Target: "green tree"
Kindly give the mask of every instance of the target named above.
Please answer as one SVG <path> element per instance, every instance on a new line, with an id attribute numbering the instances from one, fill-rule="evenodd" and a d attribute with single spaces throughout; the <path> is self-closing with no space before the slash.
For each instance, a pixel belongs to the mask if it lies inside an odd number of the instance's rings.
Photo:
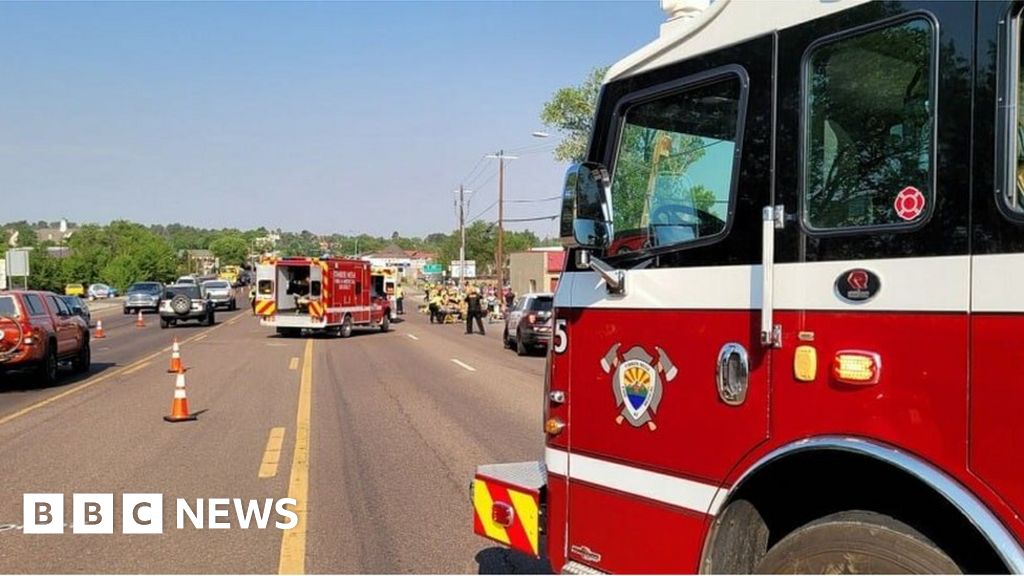
<path id="1" fill-rule="evenodd" d="M 218 237 L 209 244 L 209 248 L 219 260 L 221 266 L 232 265 L 240 265 L 244 263 L 247 257 L 249 249 L 249 245 L 244 236 L 239 233 L 232 233 L 230 234 L 224 234 Z"/>
<path id="2" fill-rule="evenodd" d="M 609 67 L 599 67 L 592 70 L 582 84 L 558 89 L 549 101 L 544 104 L 540 118 L 545 125 L 555 129 L 563 134 L 563 138 L 554 151 L 555 158 L 560 161 L 579 162 L 585 159 L 602 81 Z"/>
<path id="3" fill-rule="evenodd" d="M 98 281 L 106 283 L 122 290 L 133 282 L 147 280 L 170 280 L 176 272 L 176 257 L 168 242 L 141 225 L 124 221 L 116 221 L 105 227 L 94 225 L 83 226 L 69 239 L 70 255 L 63 260 L 64 273 L 70 281 L 79 281 L 87 284 Z"/>

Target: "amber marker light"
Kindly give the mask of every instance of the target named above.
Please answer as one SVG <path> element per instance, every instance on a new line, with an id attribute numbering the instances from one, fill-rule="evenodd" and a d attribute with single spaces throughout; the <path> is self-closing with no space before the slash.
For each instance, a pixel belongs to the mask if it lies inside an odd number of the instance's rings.
<path id="1" fill-rule="evenodd" d="M 561 433 L 565 426 L 565 423 L 561 420 L 557 418 L 549 418 L 545 423 L 544 428 L 546 433 L 553 436 Z"/>
<path id="2" fill-rule="evenodd" d="M 835 355 L 832 368 L 833 375 L 839 382 L 857 385 L 872 385 L 879 383 L 881 367 L 881 359 L 877 353 L 858 350 L 840 350 Z"/>

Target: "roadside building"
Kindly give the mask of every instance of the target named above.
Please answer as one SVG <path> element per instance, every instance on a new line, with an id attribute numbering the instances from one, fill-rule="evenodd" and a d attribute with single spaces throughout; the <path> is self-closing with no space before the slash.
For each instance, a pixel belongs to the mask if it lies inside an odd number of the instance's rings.
<path id="1" fill-rule="evenodd" d="M 178 254 L 186 260 L 188 273 L 200 276 L 207 276 L 215 274 L 218 266 L 217 258 L 210 250 L 202 249 L 190 249 Z"/>
<path id="2" fill-rule="evenodd" d="M 411 259 L 403 249 L 396 244 L 391 244 L 383 249 L 372 253 L 363 255 L 362 259 L 370 261 L 372 267 L 381 268 L 388 268 L 397 270 L 399 278 L 405 278 L 410 274 L 411 264 Z"/>
<path id="3" fill-rule="evenodd" d="M 75 228 L 69 228 L 65 227 L 64 231 L 59 228 L 40 228 L 35 230 L 37 242 L 42 243 L 51 243 L 55 245 L 62 245 L 78 230 Z"/>
<path id="4" fill-rule="evenodd" d="M 558 281 L 564 265 L 565 251 L 560 247 L 543 247 L 510 254 L 510 286 L 517 295 L 532 292 L 553 292 L 557 286 Z"/>

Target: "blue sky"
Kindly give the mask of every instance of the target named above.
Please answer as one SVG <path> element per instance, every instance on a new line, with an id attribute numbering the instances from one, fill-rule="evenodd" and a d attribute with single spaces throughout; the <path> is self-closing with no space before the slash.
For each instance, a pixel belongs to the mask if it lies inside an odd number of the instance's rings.
<path id="1" fill-rule="evenodd" d="M 146 223 L 179 222 L 208 227 L 265 227 L 299 231 L 421 235 L 456 227 L 451 190 L 477 166 L 470 216 L 493 203 L 498 195 L 494 161 L 478 166 L 481 155 L 503 148 L 533 147 L 509 165 L 506 183 L 511 200 L 557 196 L 565 167 L 549 155 L 555 139 L 535 140 L 541 106 L 559 87 L 580 82 L 592 67 L 611 63 L 655 38 L 664 15 L 653 2 L 162 3 L 0 3 L 0 222 L 20 219 L 104 222 L 121 217 Z M 509 203 L 506 218 L 556 214 L 557 203 Z M 556 231 L 554 222 L 516 225 L 546 235 Z M 496 218 L 493 208 L 481 218 Z"/>

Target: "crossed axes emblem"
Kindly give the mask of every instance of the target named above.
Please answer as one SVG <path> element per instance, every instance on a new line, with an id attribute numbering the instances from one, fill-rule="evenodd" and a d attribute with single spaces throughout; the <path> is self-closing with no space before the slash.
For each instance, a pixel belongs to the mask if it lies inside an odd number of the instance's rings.
<path id="1" fill-rule="evenodd" d="M 619 353 L 620 344 L 615 343 L 600 361 L 602 369 L 612 377 L 612 389 L 621 412 L 616 418 L 617 425 L 627 420 L 635 427 L 646 425 L 651 432 L 658 428 L 650 416 L 656 412 L 662 398 L 663 383 L 672 381 L 677 375 L 678 371 L 668 356 L 662 348 L 655 346 L 658 357 L 656 362 L 652 365 L 654 358 L 639 346 L 634 346 L 621 355 Z M 643 378 L 648 378 L 645 397 L 639 406 L 634 406 L 634 400 L 628 398 L 624 370 L 639 370 Z"/>

